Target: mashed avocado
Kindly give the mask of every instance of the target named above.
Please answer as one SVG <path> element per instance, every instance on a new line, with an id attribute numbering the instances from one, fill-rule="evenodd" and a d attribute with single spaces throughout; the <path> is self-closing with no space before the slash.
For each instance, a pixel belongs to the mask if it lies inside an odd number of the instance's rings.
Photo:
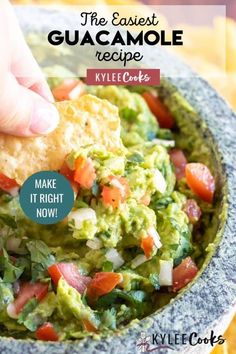
<path id="1" fill-rule="evenodd" d="M 118 107 L 121 120 L 121 136 L 124 146 L 110 152 L 98 144 L 84 146 L 77 151 L 73 151 L 66 157 L 61 171 L 71 182 L 75 191 L 75 206 L 66 219 L 56 225 L 38 225 L 28 220 L 20 208 L 18 198 L 2 191 L 0 198 L 1 251 L 0 256 L 0 321 L 2 333 L 22 338 L 29 337 L 48 340 L 74 339 L 116 330 L 125 326 L 133 319 L 139 319 L 151 313 L 163 303 L 162 299 L 173 296 L 177 288 L 172 277 L 178 266 L 190 256 L 196 260 L 203 252 L 193 236 L 206 226 L 206 217 L 213 208 L 210 204 L 199 200 L 187 186 L 185 178 L 176 180 L 175 169 L 170 157 L 170 151 L 175 144 L 170 130 L 161 128 L 146 102 L 139 92 L 132 92 L 123 87 L 86 87 L 90 93 L 110 102 Z M 189 211 L 193 205 L 198 213 L 193 222 Z M 201 206 L 203 215 L 201 220 L 199 210 L 196 206 L 196 200 Z M 52 85 L 57 86 L 59 81 L 53 80 Z M 190 279 L 179 287 L 183 287 Z"/>

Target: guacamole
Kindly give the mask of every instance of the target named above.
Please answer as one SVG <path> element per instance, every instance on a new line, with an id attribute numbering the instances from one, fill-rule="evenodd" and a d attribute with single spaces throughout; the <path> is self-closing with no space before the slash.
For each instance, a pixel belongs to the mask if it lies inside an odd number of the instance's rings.
<path id="1" fill-rule="evenodd" d="M 68 154 L 60 171 L 71 183 L 75 193 L 74 207 L 66 219 L 55 225 L 38 225 L 27 218 L 20 209 L 17 188 L 3 187 L 1 180 L 0 213 L 1 236 L 0 271 L 0 326 L 3 334 L 20 338 L 31 338 L 54 341 L 81 338 L 116 332 L 134 320 L 143 318 L 165 304 L 192 280 L 198 272 L 198 261 L 205 251 L 199 241 L 199 235 L 204 233 L 214 206 L 213 198 L 215 187 L 214 179 L 208 167 L 196 160 L 187 161 L 188 154 L 177 146 L 181 140 L 177 124 L 166 106 L 160 100 L 155 89 L 138 89 L 134 92 L 124 87 L 87 87 L 82 83 L 86 92 L 108 101 L 118 107 L 121 123 L 121 138 L 124 145 L 110 151 L 99 144 L 87 145 Z M 69 86 L 59 80 L 51 80 L 52 90 L 56 99 L 60 100 L 59 92 L 63 92 L 63 98 Z"/>

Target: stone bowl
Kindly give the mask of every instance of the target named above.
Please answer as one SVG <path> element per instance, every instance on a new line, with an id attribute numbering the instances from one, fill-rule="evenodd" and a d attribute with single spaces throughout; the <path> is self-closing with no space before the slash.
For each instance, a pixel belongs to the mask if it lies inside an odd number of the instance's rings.
<path id="1" fill-rule="evenodd" d="M 190 67 L 160 49 L 158 59 L 161 65 L 162 81 L 160 88 L 160 92 L 171 109 L 176 106 L 176 97 L 183 97 L 192 108 L 188 110 L 188 105 L 177 104 L 178 109 L 173 111 L 174 116 L 191 121 L 189 134 L 197 132 L 210 148 L 217 176 L 218 214 L 218 222 L 216 234 L 211 236 L 215 246 L 205 260 L 197 277 L 179 294 L 168 304 L 151 315 L 137 322 L 132 323 L 119 333 L 108 337 L 102 337 L 98 339 L 90 337 L 80 341 L 69 341 L 61 343 L 47 342 L 0 337 L 0 354 L 29 354 L 33 353 L 62 354 L 78 354 L 113 353 L 132 354 L 138 351 L 137 342 L 142 332 L 149 336 L 156 333 L 165 335 L 169 338 L 168 347 L 159 348 L 156 352 L 160 353 L 205 354 L 209 353 L 212 348 L 210 343 L 194 345 L 173 342 L 177 334 L 185 334 L 189 335 L 195 331 L 200 338 L 210 337 L 212 330 L 216 336 L 222 335 L 234 312 L 236 300 L 236 211 L 236 169 L 235 165 L 236 145 L 236 117 L 232 110 L 207 82 L 191 71 Z M 47 12 L 41 9 L 23 7 L 16 10 L 21 24 L 25 29 L 36 30 L 57 18 L 57 13 L 54 9 Z M 64 13 L 63 20 L 69 25 L 73 19 Z M 168 77 L 170 66 L 175 78 Z M 153 57 L 153 65 L 155 68 L 155 57 Z M 150 349 L 156 347 L 156 345 L 150 345 Z M 177 73 L 185 74 L 178 77 Z"/>

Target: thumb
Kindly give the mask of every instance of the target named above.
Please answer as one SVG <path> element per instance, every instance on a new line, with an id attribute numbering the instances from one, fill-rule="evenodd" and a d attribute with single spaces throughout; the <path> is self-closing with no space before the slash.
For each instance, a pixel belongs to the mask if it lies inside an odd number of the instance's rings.
<path id="1" fill-rule="evenodd" d="M 49 133 L 55 129 L 59 121 L 59 115 L 55 106 L 38 94 L 31 90 L 19 84 L 15 77 L 10 73 L 8 73 L 4 81 L 6 81 L 1 83 L 2 89 L 0 87 L 0 132 L 17 136 L 30 137 L 41 134 L 45 134 Z"/>

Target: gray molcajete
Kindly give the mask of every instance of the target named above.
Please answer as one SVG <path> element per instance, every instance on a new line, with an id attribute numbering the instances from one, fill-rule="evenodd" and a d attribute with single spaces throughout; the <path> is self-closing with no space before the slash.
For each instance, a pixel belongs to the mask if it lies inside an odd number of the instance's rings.
<path id="1" fill-rule="evenodd" d="M 164 347 L 154 351 L 159 353 L 206 354 L 210 352 L 211 346 L 206 344 L 190 345 L 174 344 L 174 334 L 189 334 L 195 332 L 199 338 L 209 337 L 213 329 L 216 336 L 223 334 L 232 314 L 236 301 L 236 168 L 235 164 L 236 146 L 236 117 L 225 101 L 202 79 L 193 73 L 190 68 L 165 52 L 159 51 L 158 62 L 162 62 L 162 74 L 163 78 L 160 91 L 165 98 L 171 108 L 175 96 L 172 92 L 178 92 L 190 105 L 194 110 L 194 116 L 180 108 L 178 115 L 182 115 L 184 119 L 193 119 L 192 128 L 209 141 L 218 175 L 218 190 L 222 203 L 219 216 L 218 231 L 213 237 L 216 246 L 210 255 L 205 261 L 199 274 L 193 283 L 167 305 L 150 316 L 128 327 L 117 335 L 95 339 L 89 338 L 79 341 L 58 343 L 27 340 L 18 340 L 10 338 L 0 338 L 0 354 L 30 354 L 34 353 L 61 354 L 90 354 L 113 353 L 132 354 L 138 351 L 137 342 L 144 331 L 148 337 L 156 333 L 166 334 L 170 339 L 170 348 Z M 47 28 L 47 23 L 54 23 L 54 19 L 58 18 L 69 27 L 72 20 L 66 13 L 61 16 L 57 16 L 53 9 L 49 12 L 35 8 L 17 8 L 17 14 L 23 27 L 32 30 L 37 30 L 43 27 Z M 168 78 L 169 68 L 176 73 L 181 73 L 182 77 Z M 155 67 L 155 57 L 153 57 L 153 67 Z M 151 344 L 150 348 L 156 346 Z"/>

